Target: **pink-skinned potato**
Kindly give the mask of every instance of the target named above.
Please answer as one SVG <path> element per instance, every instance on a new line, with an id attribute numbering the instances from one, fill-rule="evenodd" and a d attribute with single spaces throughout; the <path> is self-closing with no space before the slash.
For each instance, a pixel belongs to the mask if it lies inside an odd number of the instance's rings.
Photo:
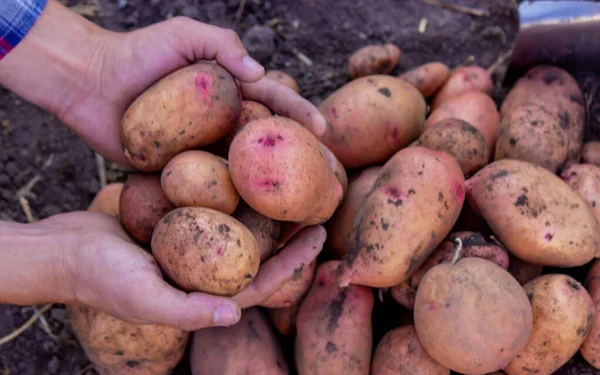
<path id="1" fill-rule="evenodd" d="M 296 321 L 301 302 L 300 302 L 293 305 L 286 307 L 281 308 L 267 309 L 267 314 L 270 320 L 273 325 L 275 330 L 280 334 L 284 336 L 293 336 L 296 332 Z"/>
<path id="2" fill-rule="evenodd" d="M 243 201 L 241 201 L 232 216 L 249 229 L 252 233 L 257 241 L 260 251 L 260 258 L 261 264 L 270 258 L 274 253 L 276 249 L 276 245 L 281 231 L 281 224 L 280 222 L 267 217 L 255 211 Z"/>
<path id="3" fill-rule="evenodd" d="M 273 115 L 269 108 L 262 104 L 258 102 L 248 100 L 244 100 L 242 104 L 242 109 L 240 114 L 233 128 L 223 139 L 226 146 L 229 147 L 233 139 L 240 129 L 248 123 L 254 120 L 262 118 L 267 118 Z"/>
<path id="4" fill-rule="evenodd" d="M 372 347 L 372 331 L 371 316 L 374 303 L 373 295 L 370 288 L 358 285 L 351 285 L 345 288 L 340 288 L 336 280 L 336 274 L 339 261 L 327 261 L 318 267 L 312 286 L 301 304 L 296 321 L 297 331 L 295 342 L 295 358 L 299 375 L 328 374 L 368 375 L 370 370 Z"/>
<path id="5" fill-rule="evenodd" d="M 295 269 L 291 280 L 286 283 L 277 291 L 266 300 L 260 303 L 260 306 L 271 308 L 279 308 L 288 307 L 300 303 L 301 301 L 308 291 L 312 283 L 316 268 L 316 260 L 315 260 L 308 264 Z"/>
<path id="6" fill-rule="evenodd" d="M 442 87 L 448 78 L 450 73 L 449 67 L 445 64 L 441 62 L 431 62 L 416 67 L 401 74 L 398 77 L 408 82 L 420 91 L 424 98 L 428 99 L 429 98 L 436 93 L 439 88 Z"/>
<path id="7" fill-rule="evenodd" d="M 358 284 L 373 287 L 391 287 L 405 280 L 422 265 L 433 251 L 449 233 L 458 218 L 464 203 L 465 191 L 463 174 L 457 162 L 448 153 L 432 151 L 421 147 L 411 147 L 399 151 L 381 168 L 370 192 L 363 202 L 350 231 L 348 252 L 340 265 L 340 285 Z"/>
<path id="8" fill-rule="evenodd" d="M 600 260 L 595 260 L 588 272 L 585 282 L 585 287 L 593 300 L 594 306 L 594 314 L 589 332 L 580 347 L 580 352 L 585 361 L 595 368 L 600 370 Z"/>
<path id="9" fill-rule="evenodd" d="M 571 166 L 563 170 L 561 174 L 561 178 L 586 201 L 589 207 L 597 221 L 600 222 L 600 167 L 592 164 L 572 164 Z"/>
<path id="10" fill-rule="evenodd" d="M 477 66 L 465 66 L 463 67 L 457 67 L 451 71 L 446 81 L 436 94 L 431 104 L 431 109 L 432 111 L 448 100 L 462 93 L 469 91 L 478 91 L 488 95 L 492 93 L 493 88 L 493 84 L 490 73 L 481 67 Z"/>
<path id="11" fill-rule="evenodd" d="M 227 134 L 233 127 L 241 112 L 242 106 L 241 92 L 233 76 L 220 65 L 210 62 L 198 62 L 177 70 L 165 76 L 147 89 L 130 104 L 121 121 L 121 139 L 125 156 L 135 168 L 148 172 L 156 172 L 161 170 L 173 156 L 183 151 L 198 148 L 215 142 Z"/>
<path id="12" fill-rule="evenodd" d="M 592 164 L 600 166 L 600 141 L 588 141 L 583 144 L 581 150 L 581 163 L 588 164 Z"/>
<path id="13" fill-rule="evenodd" d="M 351 79 L 355 79 L 364 76 L 376 74 L 386 74 L 391 72 L 396 66 L 401 55 L 401 51 L 396 45 L 388 43 L 389 44 L 379 44 L 363 46 L 357 50 L 349 57 L 348 66 L 348 72 Z"/>

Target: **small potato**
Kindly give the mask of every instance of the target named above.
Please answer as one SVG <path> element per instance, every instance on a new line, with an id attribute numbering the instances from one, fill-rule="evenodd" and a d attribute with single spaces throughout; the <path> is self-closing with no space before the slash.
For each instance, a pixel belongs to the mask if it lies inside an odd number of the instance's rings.
<path id="1" fill-rule="evenodd" d="M 430 62 L 414 68 L 399 75 L 399 77 L 417 88 L 426 99 L 430 98 L 444 84 L 448 78 L 450 73 L 449 67 L 443 63 L 439 62 Z"/>
<path id="2" fill-rule="evenodd" d="M 565 182 L 559 177 L 546 169 L 524 161 L 508 159 L 504 159 L 489 164 L 474 175 L 466 183 L 468 200 L 473 207 L 480 212 L 498 239 L 516 256 L 527 262 L 545 266 L 566 267 L 574 267 L 584 265 L 593 259 L 598 253 L 600 241 L 600 228 L 586 201 L 582 198 Z"/>
<path id="3" fill-rule="evenodd" d="M 326 248 L 331 257 L 340 260 L 346 253 L 349 246 L 349 242 L 348 235 L 361 206 L 377 178 L 381 166 L 374 166 L 365 169 L 354 175 L 349 182 L 348 193 L 339 207 L 326 225 L 326 229 L 328 234 L 327 239 L 328 242 Z"/>
<path id="4" fill-rule="evenodd" d="M 239 221 L 251 231 L 257 241 L 260 251 L 260 258 L 261 264 L 267 260 L 274 254 L 281 229 L 281 222 L 269 218 L 257 212 L 247 205 L 244 201 L 240 201 L 236 211 L 231 215 Z"/>
<path id="5" fill-rule="evenodd" d="M 212 209 L 199 207 L 182 207 L 171 211 L 156 225 L 151 242 L 152 253 L 162 271 L 166 273 L 172 281 L 184 290 L 189 292 L 196 291 L 226 296 L 232 296 L 244 290 L 256 276 L 260 261 L 260 252 L 257 241 L 250 230 L 233 217 Z"/>
<path id="6" fill-rule="evenodd" d="M 348 82 L 325 99 L 318 107 L 328 122 L 328 127 L 321 140 L 336 156 L 346 169 L 351 169 L 385 162 L 399 150 L 417 139 L 423 130 L 426 111 L 426 102 L 418 90 L 403 80 L 396 77 L 384 75 L 371 75 Z"/>
<path id="7" fill-rule="evenodd" d="M 121 120 L 121 138 L 125 155 L 132 165 L 139 170 L 150 172 L 160 171 L 172 157 L 183 151 L 197 148 L 213 143 L 227 134 L 233 127 L 241 112 L 242 106 L 241 92 L 233 76 L 220 65 L 210 62 L 198 62 L 175 71 L 161 79 L 146 90 L 129 107 Z"/>
<path id="8" fill-rule="evenodd" d="M 594 305 L 594 314 L 590 329 L 580 348 L 580 352 L 585 361 L 595 368 L 600 370 L 600 259 L 593 262 L 592 266 L 589 270 L 585 282 L 585 286 L 593 301 Z"/>
<path id="9" fill-rule="evenodd" d="M 490 96 L 478 91 L 469 91 L 454 96 L 442 104 L 430 113 L 425 124 L 425 130 L 445 119 L 454 118 L 462 120 L 470 124 L 479 130 L 484 136 L 488 144 L 491 156 L 494 149 L 500 126 L 500 117 L 495 103 Z"/>
<path id="10" fill-rule="evenodd" d="M 381 45 L 371 45 L 365 46 L 355 51 L 350 57 L 348 63 L 348 70 L 350 78 L 353 79 L 369 75 L 378 74 L 386 74 L 391 72 L 396 66 L 399 60 L 401 53 L 400 49 L 396 46 L 392 44 L 383 44 Z"/>
<path id="11" fill-rule="evenodd" d="M 584 143 L 581 150 L 581 162 L 587 164 L 592 164 L 600 166 L 600 141 L 589 141 Z"/>
<path id="12" fill-rule="evenodd" d="M 596 220 L 600 223 L 600 167 L 592 164 L 574 164 L 562 171 L 561 178 L 586 201 Z"/>
<path id="13" fill-rule="evenodd" d="M 223 139 L 223 140 L 228 148 L 240 129 L 248 123 L 254 120 L 263 118 L 267 118 L 273 116 L 269 108 L 262 104 L 254 101 L 244 100 L 242 106 L 242 110 L 240 115 L 234 127 Z"/>
<path id="14" fill-rule="evenodd" d="M 340 261 L 330 261 L 322 264 L 317 268 L 317 272 L 311 288 L 301 304 L 297 319 L 297 332 L 295 342 L 295 358 L 299 375 L 325 374 L 368 375 L 370 369 L 372 346 L 372 329 L 371 316 L 374 303 L 373 294 L 369 288 L 358 285 L 351 285 L 345 288 L 340 288 L 336 280 L 336 270 Z"/>
<path id="15" fill-rule="evenodd" d="M 568 275 L 558 274 L 545 274 L 529 282 L 524 288 L 530 300 L 533 313 L 533 329 L 526 347 L 502 370 L 509 375 L 533 374 L 546 375 L 552 374 L 574 356 L 590 331 L 594 316 L 594 304 L 590 295 L 580 283 Z"/>
<path id="16" fill-rule="evenodd" d="M 447 153 L 433 151 L 420 147 L 411 147 L 399 151 L 381 168 L 371 190 L 363 202 L 350 231 L 348 253 L 341 263 L 339 283 L 343 286 L 354 284 L 383 288 L 395 286 L 405 280 L 423 264 L 431 253 L 448 234 L 456 222 L 463 206 L 465 193 L 463 175 L 457 162 Z"/>
<path id="17" fill-rule="evenodd" d="M 493 82 L 490 73 L 481 67 L 477 66 L 467 66 L 453 69 L 450 73 L 448 78 L 442 87 L 440 88 L 431 104 L 431 111 L 435 110 L 438 107 L 445 102 L 462 93 L 469 91 L 478 91 L 488 95 L 492 93 L 493 87 Z"/>
<path id="18" fill-rule="evenodd" d="M 120 203 L 120 196 L 124 186 L 124 183 L 110 183 L 101 189 L 96 195 L 88 207 L 88 211 L 94 212 L 98 212 L 117 217 L 119 217 Z"/>
<path id="19" fill-rule="evenodd" d="M 508 270 L 511 275 L 522 285 L 526 284 L 530 281 L 541 275 L 543 271 L 543 266 L 526 262 L 520 259 L 509 253 L 509 266 Z"/>
<path id="20" fill-rule="evenodd" d="M 272 309 L 267 309 L 267 314 L 271 321 L 273 325 L 279 334 L 285 336 L 293 336 L 296 332 L 296 321 L 301 302 L 290 306 L 282 308 Z"/>
<path id="21" fill-rule="evenodd" d="M 454 118 L 448 118 L 437 123 L 428 128 L 413 145 L 424 147 L 431 150 L 446 152 L 456 159 L 464 175 L 469 176 L 487 164 L 490 157 L 490 152 L 487 141 L 481 132 L 472 125 L 462 120 Z"/>
<path id="22" fill-rule="evenodd" d="M 133 173 L 128 176 L 121 192 L 119 200 L 119 216 L 123 227 L 133 238 L 144 244 L 149 244 L 155 227 L 162 217 L 175 208 L 163 191 L 161 186 L 159 174 L 149 173 Z"/>
<path id="23" fill-rule="evenodd" d="M 191 371 L 192 375 L 222 375 L 263 374 L 281 375 L 289 374 L 289 369 L 280 344 L 272 328 L 263 313 L 257 308 L 250 308 L 242 311 L 241 319 L 234 325 L 227 327 L 209 327 L 194 332 L 190 356 Z"/>
<path id="24" fill-rule="evenodd" d="M 481 375 L 501 369 L 521 352 L 527 344 L 533 328 L 533 318 L 532 309 L 523 287 L 503 268 L 488 260 L 475 257 L 466 257 L 455 263 L 442 263 L 429 270 L 423 278 L 417 292 L 414 311 L 415 325 L 419 341 L 432 358 L 453 371 L 464 374 Z"/>
<path id="25" fill-rule="evenodd" d="M 292 279 L 285 284 L 276 292 L 266 300 L 260 303 L 260 306 L 271 308 L 279 308 L 288 307 L 301 302 L 311 286 L 313 280 L 316 267 L 316 261 L 314 261 L 309 264 L 294 270 Z"/>
<path id="26" fill-rule="evenodd" d="M 373 355 L 371 375 L 411 375 L 416 374 L 439 375 L 450 375 L 450 370 L 437 362 L 432 358 L 422 346 L 418 338 L 414 325 L 407 325 L 409 326 L 399 327 L 394 329 L 385 334 L 378 344 Z"/>
<path id="27" fill-rule="evenodd" d="M 299 94 L 300 90 L 298 85 L 296 81 L 293 77 L 286 73 L 278 70 L 268 70 L 265 74 L 265 76 L 282 84 L 290 88 Z"/>

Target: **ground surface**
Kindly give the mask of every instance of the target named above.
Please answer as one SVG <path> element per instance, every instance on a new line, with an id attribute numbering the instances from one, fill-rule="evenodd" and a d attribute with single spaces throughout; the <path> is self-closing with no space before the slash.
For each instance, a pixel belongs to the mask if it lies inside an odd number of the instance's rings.
<path id="1" fill-rule="evenodd" d="M 371 42 L 394 42 L 403 50 L 401 62 L 394 74 L 427 61 L 440 60 L 452 66 L 465 62 L 471 55 L 473 63 L 488 67 L 510 48 L 518 27 L 516 5 L 508 1 L 461 1 L 465 5 L 485 7 L 490 12 L 490 17 L 473 17 L 459 12 L 426 5 L 419 1 L 367 0 L 342 1 L 330 0 L 248 0 L 239 25 L 234 21 L 241 0 L 208 1 L 196 0 L 99 0 L 95 2 L 69 0 L 66 5 L 87 5 L 91 20 L 109 29 L 123 31 L 146 26 L 172 16 L 183 15 L 234 29 L 242 36 L 254 25 L 269 25 L 276 31 L 273 45 L 257 44 L 253 38 L 246 38 L 247 46 L 267 67 L 285 70 L 298 81 L 304 96 L 316 103 L 347 81 L 346 62 L 351 51 Z M 44 218 L 60 212 L 85 209 L 100 187 L 94 153 L 50 114 L 26 103 L 9 92 L 0 90 L 0 213 L 2 219 L 23 222 L 27 219 L 19 202 L 15 197 L 17 191 L 38 175 L 37 181 L 27 198 L 35 218 Z M 72 333 L 63 306 L 55 306 L 46 315 L 52 330 L 60 339 L 56 342 L 47 335 L 38 322 L 15 340 L 0 348 L 0 374 L 61 374 L 94 373 L 91 369 L 81 372 L 89 363 Z M 0 305 L 0 336 L 8 334 L 31 316 L 32 308 Z M 386 324 L 376 324 L 376 338 L 402 319 L 395 315 L 403 311 L 397 307 L 378 305 L 373 320 L 380 323 L 383 317 L 395 316 Z M 594 373 L 578 357 L 563 369 L 565 374 L 579 374 Z M 109 162 L 107 166 L 109 182 L 123 179 L 123 172 Z M 176 372 L 182 374 L 189 373 L 187 362 L 183 360 Z M 422 17 L 427 19 L 426 33 L 419 33 L 418 27 Z M 594 80 L 581 78 L 583 87 L 594 89 Z M 298 51 L 313 61 L 310 66 L 298 58 Z"/>

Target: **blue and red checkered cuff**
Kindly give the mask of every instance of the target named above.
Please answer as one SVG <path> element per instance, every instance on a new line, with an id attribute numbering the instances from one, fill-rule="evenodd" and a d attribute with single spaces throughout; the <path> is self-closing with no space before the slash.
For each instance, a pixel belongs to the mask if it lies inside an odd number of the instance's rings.
<path id="1" fill-rule="evenodd" d="M 0 0 L 0 59 L 7 55 L 25 36 L 40 16 L 46 5 L 48 0 Z"/>

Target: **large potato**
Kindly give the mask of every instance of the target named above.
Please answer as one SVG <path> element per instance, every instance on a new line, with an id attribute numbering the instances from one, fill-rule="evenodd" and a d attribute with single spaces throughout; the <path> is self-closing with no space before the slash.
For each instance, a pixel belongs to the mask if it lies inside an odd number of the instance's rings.
<path id="1" fill-rule="evenodd" d="M 288 307 L 300 303 L 303 298 L 309 290 L 313 280 L 316 267 L 316 260 L 308 264 L 295 269 L 291 280 L 286 283 L 277 291 L 266 300 L 260 303 L 260 305 L 269 308 L 279 308 Z"/>
<path id="2" fill-rule="evenodd" d="M 593 318 L 589 332 L 580 347 L 580 353 L 585 360 L 596 369 L 600 369 L 600 259 L 593 262 L 592 266 L 589 270 L 585 282 L 585 286 L 593 301 L 594 305 L 594 311 Z"/>
<path id="3" fill-rule="evenodd" d="M 569 167 L 561 172 L 561 178 L 586 201 L 593 214 L 596 219 L 600 224 L 600 167 L 592 164 L 573 164 Z"/>
<path id="4" fill-rule="evenodd" d="M 462 93 L 469 91 L 479 91 L 485 94 L 491 94 L 493 89 L 493 84 L 490 73 L 481 67 L 477 66 L 464 66 L 462 67 L 458 67 L 452 70 L 444 85 L 440 88 L 431 104 L 431 109 L 432 111 L 445 102 Z"/>
<path id="5" fill-rule="evenodd" d="M 391 287 L 402 282 L 420 267 L 435 248 L 448 234 L 457 220 L 464 202 L 465 192 L 463 175 L 457 162 L 447 153 L 433 151 L 420 147 L 410 147 L 397 152 L 380 170 L 371 190 L 362 204 L 349 234 L 349 248 L 340 270 L 340 285 L 359 284 L 374 287 Z"/>
<path id="6" fill-rule="evenodd" d="M 422 346 L 418 338 L 414 324 L 396 328 L 385 334 L 378 344 L 374 352 L 373 357 L 371 375 L 411 375 L 415 374 L 434 375 L 450 375 L 450 370 L 437 362 L 432 358 Z"/>
<path id="7" fill-rule="evenodd" d="M 297 318 L 297 333 L 295 341 L 295 358 L 299 375 L 324 374 L 368 375 L 370 370 L 372 346 L 372 331 L 371 316 L 374 303 L 373 294 L 369 288 L 358 285 L 351 285 L 345 288 L 340 288 L 336 280 L 336 270 L 340 261 L 329 261 L 319 266 L 310 290 L 300 306 Z"/>
<path id="8" fill-rule="evenodd" d="M 261 374 L 278 375 L 289 374 L 288 365 L 283 355 L 282 349 L 273 329 L 264 315 L 258 308 L 249 308 L 242 311 L 241 319 L 234 325 L 227 327 L 210 327 L 198 330 L 194 334 L 190 354 L 191 371 L 192 375 L 226 375 Z"/>
<path id="9" fill-rule="evenodd" d="M 419 340 L 425 349 L 436 361 L 454 371 L 465 374 L 480 375 L 501 369 L 524 349 L 532 332 L 533 322 L 532 309 L 523 287 L 504 269 L 491 261 L 474 257 L 460 259 L 457 263 L 443 263 L 432 268 L 423 278 L 417 292 L 414 311 L 415 325 Z"/>
<path id="10" fill-rule="evenodd" d="M 429 98 L 445 83 L 449 76 L 450 72 L 448 66 L 440 62 L 430 62 L 414 68 L 399 75 L 398 77 L 408 82 L 420 91 L 424 98 Z"/>
<path id="11" fill-rule="evenodd" d="M 494 233 L 510 252 L 527 262 L 546 266 L 567 267 L 579 266 L 589 262 L 597 255 L 600 242 L 600 228 L 585 200 L 559 177 L 546 169 L 524 161 L 508 159 L 504 159 L 489 164 L 466 181 L 468 199 L 472 206 L 480 212 Z"/>
<path id="12" fill-rule="evenodd" d="M 321 140 L 335 155 L 347 169 L 356 168 L 387 161 L 394 153 L 416 140 L 423 130 L 426 111 L 426 102 L 418 90 L 408 83 L 396 77 L 381 75 L 371 75 L 354 80 L 344 85 L 324 100 L 318 107 L 328 122 L 327 129 Z"/>
<path id="13" fill-rule="evenodd" d="M 260 264 L 260 250 L 254 236 L 250 230 L 233 217 L 212 209 L 197 207 L 182 207 L 171 211 L 157 225 L 153 234 L 151 244 L 152 252 L 160 268 L 180 287 L 188 292 L 197 291 L 219 295 L 232 296 L 246 288 L 255 277 Z"/>
<path id="14" fill-rule="evenodd" d="M 592 164 L 600 166 L 600 141 L 589 141 L 584 143 L 581 149 L 581 162 L 587 164 Z"/>
<path id="15" fill-rule="evenodd" d="M 275 220 L 298 222 L 308 225 L 321 224 L 331 217 L 343 197 L 343 188 L 332 170 L 324 149 L 318 139 L 307 129 L 295 121 L 282 117 L 271 117 L 250 122 L 240 131 L 231 144 L 229 155 L 230 174 L 233 182 L 243 200 L 256 211 Z"/>
<path id="16" fill-rule="evenodd" d="M 161 170 L 173 156 L 183 151 L 211 144 L 224 136 L 231 130 L 239 116 L 242 108 L 242 99 L 240 90 L 233 76 L 219 64 L 208 62 L 199 62 L 180 69 L 166 76 L 155 83 L 144 92 L 129 106 L 121 121 L 121 138 L 125 155 L 134 167 L 144 171 L 153 172 Z"/>
<path id="17" fill-rule="evenodd" d="M 400 49 L 396 45 L 388 44 L 367 45 L 356 50 L 350 57 L 348 63 L 348 70 L 350 78 L 353 79 L 369 75 L 378 74 L 386 74 L 391 72 L 396 66 L 400 57 L 401 53 Z"/>
<path id="18" fill-rule="evenodd" d="M 533 329 L 526 347 L 502 370 L 509 375 L 519 375 L 530 374 L 549 375 L 553 373 L 563 365 L 576 353 L 588 334 L 592 325 L 594 314 L 594 304 L 589 294 L 582 285 L 570 276 L 561 274 L 547 274 L 538 277 L 524 286 L 531 303 L 533 314 Z"/>
<path id="19" fill-rule="evenodd" d="M 260 251 L 260 258 L 261 264 L 267 260 L 272 256 L 276 249 L 276 245 L 280 235 L 281 226 L 280 222 L 269 218 L 255 211 L 243 201 L 240 201 L 236 210 L 232 215 L 236 219 L 239 221 L 251 231 L 257 241 Z"/>
<path id="20" fill-rule="evenodd" d="M 120 204 L 120 199 L 121 193 L 124 187 L 124 183 L 109 183 L 99 191 L 90 204 L 87 211 L 95 212 L 99 212 L 119 218 Z"/>

